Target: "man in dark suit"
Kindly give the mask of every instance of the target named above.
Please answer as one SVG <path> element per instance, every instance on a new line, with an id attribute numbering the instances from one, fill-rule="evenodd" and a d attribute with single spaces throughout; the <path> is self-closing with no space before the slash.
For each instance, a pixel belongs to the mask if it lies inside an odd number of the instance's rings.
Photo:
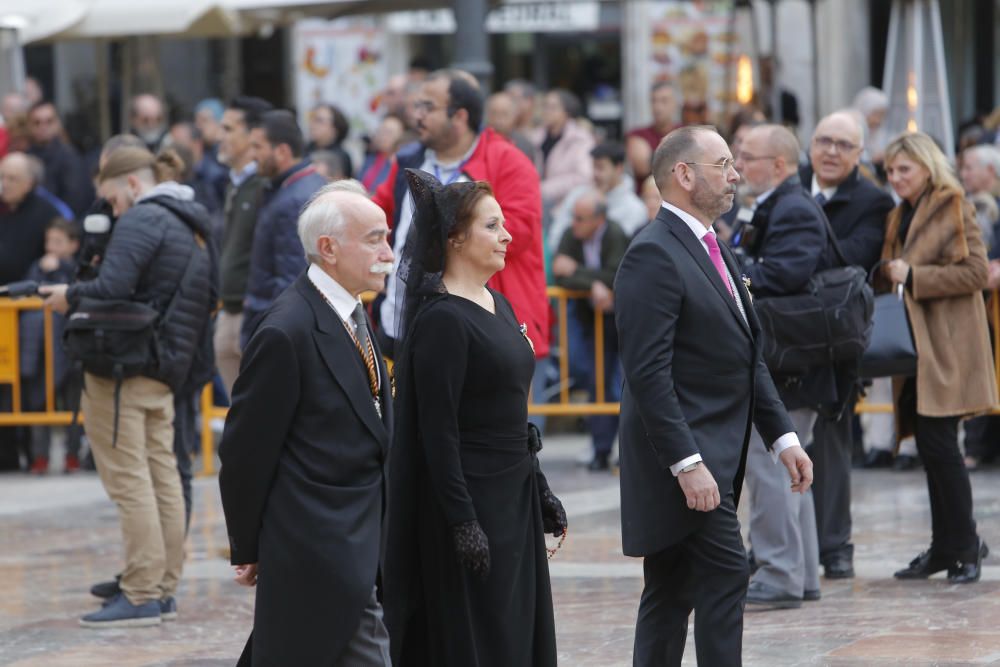
<path id="1" fill-rule="evenodd" d="M 391 427 L 391 383 L 358 296 L 362 291 L 382 289 L 394 255 L 386 242 L 388 230 L 384 213 L 365 196 L 345 185 L 331 184 L 318 193 L 301 214 L 297 228 L 310 265 L 262 317 L 245 350 L 219 452 L 221 460 L 220 487 L 238 583 L 251 586 L 258 582 L 253 631 L 239 664 L 251 665 L 389 665 L 389 643 L 375 591 L 385 493 L 385 467 Z"/>
<path id="2" fill-rule="evenodd" d="M 733 236 L 747 260 L 743 268 L 755 297 L 778 297 L 802 293 L 813 275 L 837 265 L 824 214 L 802 189 L 797 172 L 800 148 L 797 139 L 787 128 L 777 125 L 762 125 L 752 128 L 743 139 L 736 162 L 750 193 L 756 197 L 751 223 L 735 228 Z M 819 559 L 812 493 L 795 494 L 788 491 L 788 479 L 755 444 L 762 434 L 753 432 L 747 462 L 747 489 L 751 500 L 750 539 L 758 568 L 753 574 L 747 596 L 747 604 L 769 608 L 799 607 L 804 600 L 819 600 Z M 838 403 L 837 375 L 832 366 L 819 366 L 797 376 L 779 376 L 772 370 L 779 395 L 802 441 L 808 446 L 818 410 Z"/>
<path id="3" fill-rule="evenodd" d="M 810 165 L 800 168 L 800 179 L 803 186 L 822 207 L 834 231 L 845 260 L 868 271 L 876 264 L 880 256 L 884 239 L 886 216 L 895 204 L 889 195 L 860 174 L 858 165 L 863 148 L 864 131 L 859 118 L 852 112 L 840 111 L 823 118 L 815 129 L 809 149 Z M 814 499 L 820 561 L 827 579 L 853 578 L 853 546 L 851 542 L 850 474 L 852 461 L 854 408 L 857 396 L 853 392 L 839 415 L 819 415 L 813 430 L 813 457 L 815 465 Z"/>
<path id="4" fill-rule="evenodd" d="M 784 464 L 796 491 L 806 492 L 812 480 L 811 463 L 803 451 L 762 359 L 758 342 L 760 327 L 732 254 L 719 244 L 710 225 L 731 207 L 739 178 L 726 142 L 710 128 L 691 126 L 671 131 L 654 153 L 653 174 L 665 202 L 657 218 L 637 235 L 623 259 L 615 283 L 616 315 L 625 380 L 622 402 L 620 440 L 623 550 L 626 555 L 644 557 L 645 585 L 638 614 L 633 665 L 681 665 L 690 611 L 696 611 L 695 639 L 698 664 L 722 667 L 741 664 L 743 606 L 749 572 L 736 514 L 751 423 L 756 424 L 772 454 Z"/>

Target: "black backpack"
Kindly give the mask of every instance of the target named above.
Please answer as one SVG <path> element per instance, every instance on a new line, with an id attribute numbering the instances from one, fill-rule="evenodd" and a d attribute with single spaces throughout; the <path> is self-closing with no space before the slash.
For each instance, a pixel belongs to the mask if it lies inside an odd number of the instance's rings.
<path id="1" fill-rule="evenodd" d="M 859 363 L 871 337 L 874 302 L 874 293 L 867 280 L 867 274 L 861 267 L 848 265 L 829 222 L 823 212 L 828 237 L 841 266 L 816 273 L 808 282 L 804 292 L 787 296 L 757 298 L 753 304 L 762 328 L 762 351 L 765 363 L 772 373 L 782 375 L 800 375 L 813 368 L 841 362 Z"/>

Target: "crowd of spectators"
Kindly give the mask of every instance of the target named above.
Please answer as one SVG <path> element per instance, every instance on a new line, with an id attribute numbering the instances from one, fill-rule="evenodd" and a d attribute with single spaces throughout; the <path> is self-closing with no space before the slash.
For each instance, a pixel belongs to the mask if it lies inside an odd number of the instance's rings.
<path id="1" fill-rule="evenodd" d="M 294 113 L 258 98 L 205 99 L 187 114 L 170 113 L 164 99 L 145 93 L 132 99 L 126 133 L 104 147 L 135 144 L 157 155 L 169 149 L 180 158 L 172 180 L 190 187 L 219 249 L 219 310 L 214 319 L 214 350 L 220 398 L 228 396 L 239 370 L 241 351 L 260 316 L 307 265 L 295 225 L 304 204 L 327 182 L 355 177 L 388 216 L 396 258 L 403 256 L 413 204 L 403 172 L 408 166 L 430 172 L 444 183 L 481 179 L 490 182 L 513 238 L 506 255 L 507 268 L 489 283 L 507 296 L 534 343 L 538 366 L 534 383 L 535 401 L 558 393 L 557 357 L 568 354 L 571 388 L 612 403 L 620 397 L 621 376 L 614 325 L 614 276 L 629 241 L 658 215 L 662 202 L 650 159 L 661 139 L 677 126 L 704 120 L 706 109 L 686 106 L 672 83 L 658 82 L 649 89 L 650 125 L 625 129 L 620 140 L 591 124 L 577 95 L 560 87 L 540 92 L 529 81 L 511 80 L 487 97 L 468 73 L 417 66 L 391 78 L 379 98 L 379 118 L 370 135 L 362 139 L 333 99 L 313 106 L 302 129 Z M 725 120 L 727 139 L 740 179 L 733 208 L 716 221 L 715 232 L 746 258 L 745 273 L 759 296 L 796 293 L 814 274 L 837 263 L 827 237 L 827 221 L 847 263 L 870 270 L 882 259 L 889 211 L 906 201 L 887 172 L 886 150 L 894 140 L 884 122 L 889 99 L 877 88 L 859 90 L 852 106 L 824 117 L 801 147 L 793 129 L 770 125 L 763 110 L 747 106 Z M 871 400 L 888 401 L 892 395 L 887 379 L 864 385 L 845 369 L 831 366 L 796 378 L 776 378 L 790 410 L 801 408 L 802 443 L 811 444 L 817 464 L 815 501 L 807 495 L 769 525 L 751 522 L 764 568 L 757 591 L 767 600 L 787 579 L 768 575 L 768 531 L 794 533 L 802 552 L 781 571 L 797 570 L 792 596 L 810 595 L 818 575 L 801 569 L 813 550 L 830 578 L 853 576 L 849 494 L 850 466 L 910 468 L 920 465 L 919 443 L 898 433 L 889 416 L 855 417 L 853 409 L 865 391 Z M 61 283 L 74 273 L 85 216 L 109 212 L 95 190 L 97 167 L 77 151 L 54 104 L 33 88 L 0 99 L 0 284 L 29 278 Z M 1000 288 L 1000 112 L 963 124 L 954 168 L 988 254 L 988 288 Z M 28 466 L 39 475 L 49 469 L 49 434 L 40 430 L 0 430 L 0 467 Z M 986 415 L 965 422 L 964 465 L 972 470 L 1000 454 L 1000 421 Z M 390 357 L 402 313 L 401 282 L 395 271 L 372 309 L 383 351 Z M 594 442 L 586 462 L 594 472 L 612 468 L 617 418 L 595 417 L 586 420 Z M 545 283 L 588 294 L 571 302 L 567 327 L 569 350 L 560 349 Z M 22 366 L 27 407 L 39 410 L 39 351 L 28 345 Z M 177 428 L 194 440 L 195 387 L 177 404 Z M 58 404 L 72 407 L 80 383 L 58 366 Z M 594 367 L 595 310 L 603 313 L 604 373 Z M 65 470 L 80 468 L 80 437 L 70 440 Z M 762 474 L 750 461 L 749 483 L 764 486 Z M 25 317 L 21 336 L 38 324 Z M 815 527 L 799 518 L 816 516 Z"/>

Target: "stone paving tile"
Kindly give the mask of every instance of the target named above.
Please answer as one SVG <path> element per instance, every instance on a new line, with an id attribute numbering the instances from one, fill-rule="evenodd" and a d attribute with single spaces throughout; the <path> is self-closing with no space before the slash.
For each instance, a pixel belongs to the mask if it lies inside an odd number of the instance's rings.
<path id="1" fill-rule="evenodd" d="M 196 480 L 196 508 L 189 537 L 184 579 L 178 593 L 180 620 L 152 628 L 95 631 L 79 627 L 77 617 L 98 607 L 87 591 L 91 583 L 111 577 L 120 567 L 120 540 L 115 512 L 93 474 L 37 479 L 21 475 L 0 475 L 0 664 L 27 667 L 216 667 L 233 664 L 242 648 L 252 620 L 253 593 L 235 585 L 226 558 L 227 543 L 215 479 Z M 1000 665 L 1000 555 L 987 560 L 982 584 L 955 587 L 940 577 L 922 582 L 896 582 L 890 575 L 929 543 L 929 516 L 923 472 L 862 471 L 854 475 L 856 580 L 823 582 L 823 599 L 797 610 L 748 613 L 745 620 L 744 664 L 763 667 L 806 666 L 856 667 Z M 560 665 L 611 667 L 630 665 L 635 617 L 642 584 L 641 560 L 625 558 L 621 551 L 616 477 L 590 474 L 573 463 L 586 442 L 583 438 L 549 438 L 541 455 L 552 486 L 565 501 L 571 522 L 569 538 L 551 562 Z M 973 475 L 979 531 L 1000 553 L 1000 470 L 987 470 Z M 684 665 L 695 665 L 692 619 Z"/>

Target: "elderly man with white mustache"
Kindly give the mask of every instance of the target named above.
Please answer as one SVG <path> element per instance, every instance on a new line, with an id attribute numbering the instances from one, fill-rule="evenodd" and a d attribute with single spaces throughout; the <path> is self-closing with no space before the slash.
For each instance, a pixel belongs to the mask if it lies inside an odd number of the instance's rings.
<path id="1" fill-rule="evenodd" d="M 385 214 L 356 187 L 339 182 L 321 189 L 298 218 L 298 231 L 310 265 L 262 317 L 245 350 L 219 452 L 221 457 L 220 488 L 238 584 L 258 587 L 253 630 L 240 661 L 240 665 L 389 665 L 389 645 L 376 590 L 385 494 L 385 469 L 392 425 L 391 382 L 359 296 L 365 290 L 381 291 L 393 265 Z"/>

